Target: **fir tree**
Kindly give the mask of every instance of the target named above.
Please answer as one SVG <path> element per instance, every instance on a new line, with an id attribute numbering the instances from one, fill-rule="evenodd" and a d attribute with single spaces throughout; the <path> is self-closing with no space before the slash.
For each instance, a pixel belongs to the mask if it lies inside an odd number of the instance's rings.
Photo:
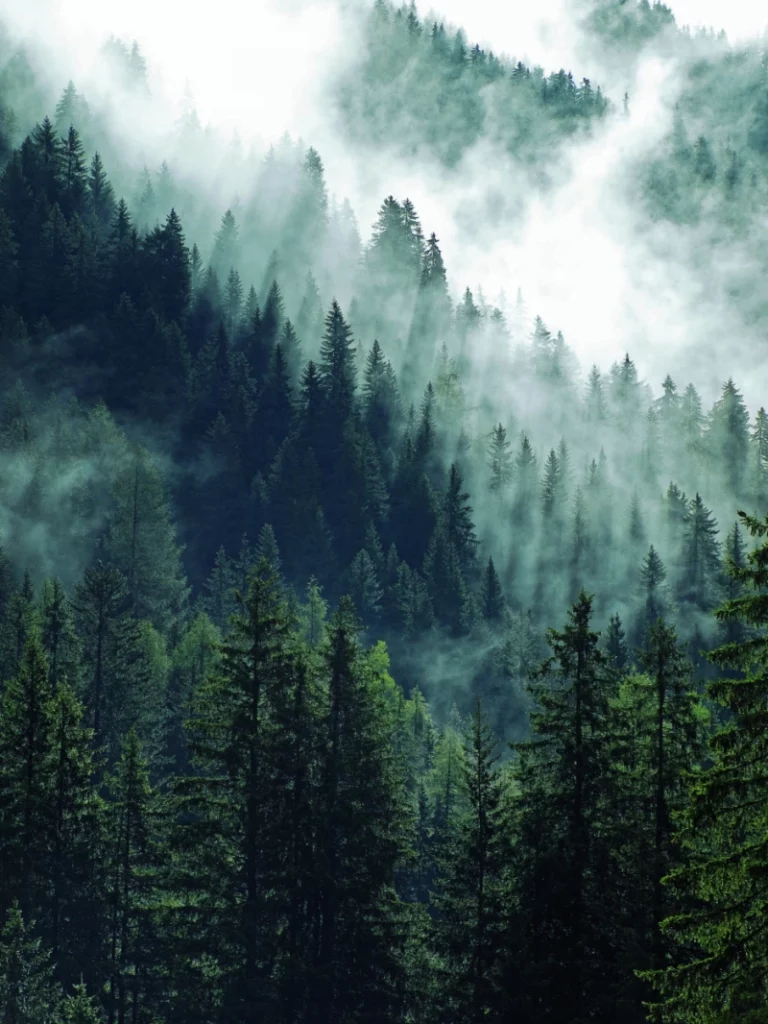
<path id="1" fill-rule="evenodd" d="M 145 617 L 161 628 L 169 626 L 180 611 L 186 598 L 187 590 L 180 563 L 180 549 L 176 543 L 174 528 L 162 478 L 147 451 L 137 448 L 116 478 L 114 489 L 116 505 L 111 524 L 107 552 L 114 563 L 125 575 L 131 609 L 137 617 Z"/>
<path id="2" fill-rule="evenodd" d="M 707 446 L 713 459 L 724 474 L 732 493 L 739 495 L 743 487 L 749 452 L 749 415 L 741 395 L 731 378 L 723 386 L 720 399 L 716 402 L 711 414 L 707 434 Z"/>
<path id="3" fill-rule="evenodd" d="M 450 820 L 448 835 L 440 854 L 441 875 L 435 899 L 437 918 L 435 926 L 438 950 L 442 954 L 440 994 L 441 1019 L 448 1021 L 475 1022 L 504 1019 L 505 1004 L 502 977 L 506 920 L 505 905 L 505 824 L 503 815 L 502 778 L 498 763 L 497 743 L 478 703 L 467 732 L 462 777 L 456 780 L 466 788 L 466 811 L 456 820 Z"/>
<path id="4" fill-rule="evenodd" d="M 111 907 L 110 923 L 107 1004 L 109 1020 L 150 1021 L 153 1014 L 153 975 L 158 967 L 155 953 L 156 935 L 153 918 L 157 881 L 157 811 L 149 780 L 148 768 L 136 731 L 130 730 L 123 743 L 121 755 L 110 781 L 110 841 L 107 862 L 107 882 Z"/>
<path id="5" fill-rule="evenodd" d="M 50 957 L 42 948 L 40 939 L 33 936 L 25 922 L 18 904 L 14 904 L 6 915 L 0 940 L 0 1018 L 9 1024 L 51 1024 L 58 1019 L 58 1006 L 59 994 L 53 981 Z"/>
<path id="6" fill-rule="evenodd" d="M 610 619 L 605 641 L 605 651 L 611 665 L 620 672 L 627 666 L 629 659 L 629 649 L 626 639 L 626 634 L 620 616 L 615 612 Z"/>
<path id="7" fill-rule="evenodd" d="M 717 599 L 715 590 L 720 572 L 720 553 L 717 539 L 718 527 L 716 521 L 698 493 L 689 503 L 683 546 L 683 559 L 680 595 L 683 600 L 691 603 L 704 610 L 712 609 Z"/>
<path id="8" fill-rule="evenodd" d="M 365 625 L 369 627 L 377 618 L 381 609 L 382 591 L 375 568 L 367 551 L 361 550 L 351 564 L 348 573 L 350 596 L 358 613 Z"/>
<path id="9" fill-rule="evenodd" d="M 60 580 L 56 579 L 44 583 L 41 597 L 40 620 L 41 639 L 50 669 L 51 692 L 55 693 L 61 681 L 68 681 L 73 687 L 77 684 L 79 665 L 79 645 L 75 630 L 71 606 Z"/>
<path id="10" fill-rule="evenodd" d="M 605 835 L 599 828 L 608 777 L 608 739 L 606 728 L 613 679 L 598 644 L 599 634 L 591 630 L 591 599 L 582 593 L 571 611 L 564 631 L 548 631 L 554 656 L 543 665 L 533 692 L 538 705 L 532 716 L 533 738 L 517 746 L 518 822 L 519 842 L 515 870 L 525 953 L 523 968 L 523 1006 L 545 1011 L 552 1021 L 570 1022 L 593 1019 L 599 1007 L 609 1005 L 611 985 L 617 983 L 609 962 L 616 948 L 607 935 L 614 922 L 607 871 L 610 860 Z"/>
<path id="11" fill-rule="evenodd" d="M 708 687 L 708 696 L 728 713 L 728 719 L 710 741 L 712 764 L 690 780 L 689 804 L 678 828 L 685 861 L 672 875 L 673 892 L 693 902 L 693 907 L 666 920 L 667 933 L 678 942 L 673 964 L 652 977 L 663 997 L 660 1012 L 664 1020 L 679 1021 L 725 1019 L 758 1020 L 765 1006 L 766 953 L 762 909 L 765 904 L 765 826 L 767 810 L 763 780 L 768 757 L 764 724 L 767 684 L 764 666 L 766 617 L 762 594 L 767 582 L 768 548 L 763 540 L 768 532 L 768 522 L 741 513 L 741 522 L 760 545 L 748 554 L 745 568 L 731 570 L 746 592 L 717 611 L 719 621 L 737 620 L 756 632 L 754 638 L 720 647 L 709 656 L 719 668 L 733 671 Z"/>
<path id="12" fill-rule="evenodd" d="M 482 614 L 484 619 L 493 625 L 497 625 L 503 622 L 507 608 L 506 602 L 500 579 L 492 558 L 489 559 L 483 578 L 482 593 Z"/>
<path id="13" fill-rule="evenodd" d="M 489 465 L 491 473 L 490 488 L 493 493 L 503 496 L 512 478 L 512 469 L 513 461 L 506 432 L 502 424 L 498 424 L 494 429 L 489 448 Z"/>
<path id="14" fill-rule="evenodd" d="M 325 321 L 325 332 L 321 347 L 321 358 L 320 369 L 327 396 L 329 413 L 338 431 L 354 409 L 356 382 L 356 369 L 352 336 L 351 331 L 344 318 L 338 303 L 334 300 Z"/>
<path id="15" fill-rule="evenodd" d="M 667 571 L 655 548 L 651 545 L 642 563 L 640 570 L 640 582 L 644 603 L 644 615 L 645 627 L 649 628 L 659 619 L 665 618 L 669 611 L 669 600 L 665 585 L 667 577 Z"/>

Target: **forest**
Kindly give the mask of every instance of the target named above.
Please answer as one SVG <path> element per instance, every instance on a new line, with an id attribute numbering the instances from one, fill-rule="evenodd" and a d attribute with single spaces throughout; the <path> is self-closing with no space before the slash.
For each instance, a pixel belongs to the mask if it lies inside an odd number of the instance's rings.
<path id="1" fill-rule="evenodd" d="M 321 153 L 288 135 L 262 153 L 219 139 L 189 106 L 166 141 L 168 157 L 154 165 L 128 152 L 114 108 L 90 103 L 75 81 L 52 84 L 29 47 L 3 28 L 0 46 L 0 1014 L 1 1024 L 615 1024 L 765 1024 L 768 1000 L 768 412 L 750 407 L 733 375 L 711 397 L 695 379 L 645 382 L 620 337 L 610 366 L 582 365 L 563 334 L 517 296 L 490 301 L 477 285 L 454 294 L 438 237 L 408 197 L 385 196 L 364 239 L 350 202 L 331 194 Z M 378 0 L 362 16 L 364 51 L 336 83 L 338 130 L 351 140 L 457 166 L 480 137 L 493 136 L 540 195 L 553 188 L 570 145 L 631 114 L 632 97 L 610 96 L 588 79 L 495 55 L 410 6 Z M 661 3 L 596 3 L 586 25 L 594 42 L 638 61 L 647 46 L 680 53 L 685 69 L 669 138 L 626 184 L 637 210 L 717 246 L 748 252 L 729 299 L 753 330 L 768 326 L 761 227 L 768 204 L 768 55 L 680 29 Z M 148 66 L 138 43 L 109 38 L 101 55 L 121 104 L 153 104 Z M 204 156 L 223 146 L 225 170 Z"/>

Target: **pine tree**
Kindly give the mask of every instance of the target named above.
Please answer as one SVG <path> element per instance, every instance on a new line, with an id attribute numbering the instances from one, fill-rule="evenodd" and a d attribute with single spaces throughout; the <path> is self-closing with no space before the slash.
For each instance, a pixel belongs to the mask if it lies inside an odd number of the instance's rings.
<path id="1" fill-rule="evenodd" d="M 672 875 L 673 892 L 694 904 L 666 921 L 667 932 L 678 944 L 672 965 L 652 976 L 662 995 L 659 1016 L 668 1021 L 759 1020 L 766 1002 L 765 980 L 768 975 L 763 916 L 767 897 L 765 837 L 768 812 L 764 783 L 768 752 L 764 719 L 768 687 L 765 670 L 767 622 L 763 592 L 767 583 L 768 547 L 764 540 L 768 530 L 768 522 L 740 513 L 740 520 L 760 546 L 748 554 L 745 568 L 731 570 L 746 592 L 718 609 L 716 616 L 721 623 L 734 619 L 755 632 L 752 638 L 716 649 L 708 657 L 727 674 L 708 686 L 708 697 L 729 715 L 710 742 L 712 764 L 690 779 L 689 803 L 678 828 L 685 862 Z"/>
<path id="2" fill-rule="evenodd" d="M 270 568 L 271 573 L 279 580 L 280 579 L 281 561 L 280 555 L 274 531 L 270 524 L 265 524 L 260 531 L 255 550 L 255 563 L 261 561 L 262 559 L 266 561 Z"/>
<path id="3" fill-rule="evenodd" d="M 258 396 L 256 409 L 251 429 L 252 435 L 252 446 L 258 453 L 257 465 L 265 470 L 271 465 L 281 445 L 291 431 L 294 417 L 294 401 L 290 375 L 282 347 L 279 343 L 274 349 L 270 362 L 269 368 Z"/>
<path id="4" fill-rule="evenodd" d="M 577 487 L 574 497 L 571 527 L 571 579 L 573 590 L 577 592 L 583 588 L 585 572 L 591 570 L 591 540 L 585 499 L 581 487 Z"/>
<path id="5" fill-rule="evenodd" d="M 18 279 L 18 262 L 17 257 L 19 249 L 12 222 L 4 212 L 0 210 L 0 303 L 5 306 L 10 306 L 15 298 Z"/>
<path id="6" fill-rule="evenodd" d="M 682 600 L 693 604 L 703 610 L 710 610 L 717 601 L 716 587 L 720 573 L 720 553 L 717 539 L 718 527 L 716 521 L 698 493 L 689 503 L 683 546 L 682 573 L 680 588 L 680 596 Z"/>
<path id="7" fill-rule="evenodd" d="M 3 629 L 3 675 L 7 678 L 15 674 L 20 666 L 25 646 L 37 623 L 34 589 L 29 571 L 25 570 L 22 585 L 11 596 L 8 602 Z"/>
<path id="8" fill-rule="evenodd" d="M 435 925 L 438 950 L 442 956 L 440 987 L 441 1020 L 454 1022 L 502 1021 L 505 1017 L 505 994 L 502 987 L 502 967 L 504 960 L 505 905 L 505 824 L 503 815 L 502 778 L 498 762 L 497 743 L 478 702 L 467 734 L 461 783 L 466 789 L 466 811 L 458 820 L 452 821 L 440 857 L 441 874 L 435 899 L 437 918 Z"/>
<path id="9" fill-rule="evenodd" d="M 31 929 L 26 925 L 18 904 L 14 904 L 5 917 L 0 940 L 0 1019 L 9 1024 L 53 1024 L 58 1018 L 58 1008 L 59 994 L 53 980 L 49 954 L 42 949 L 41 941 L 30 933 Z"/>
<path id="10" fill-rule="evenodd" d="M 483 578 L 482 593 L 482 602 L 481 606 L 483 618 L 492 625 L 500 625 L 504 620 L 507 606 L 500 579 L 492 558 L 489 559 Z"/>
<path id="11" fill-rule="evenodd" d="M 489 466 L 491 471 L 490 488 L 493 493 L 503 496 L 512 478 L 512 471 L 513 461 L 506 431 L 502 424 L 498 424 L 494 429 L 489 448 Z"/>
<path id="12" fill-rule="evenodd" d="M 190 922 L 191 933 L 184 939 L 214 950 L 214 935 L 227 935 L 227 949 L 215 958 L 207 977 L 202 965 L 189 965 L 188 991 L 185 1002 L 191 1013 L 198 997 L 202 1008 L 218 993 L 225 1019 L 239 1019 L 244 1011 L 270 1007 L 275 996 L 274 981 L 266 967 L 274 954 L 276 916 L 281 908 L 272 884 L 277 820 L 275 802 L 280 792 L 269 787 L 272 717 L 278 694 L 289 685 L 292 670 L 289 651 L 291 632 L 281 586 L 264 559 L 252 571 L 240 615 L 234 617 L 219 672 L 202 681 L 193 699 L 192 716 L 188 724 L 188 739 L 195 775 L 176 781 L 176 799 L 181 816 L 174 841 L 179 885 L 194 905 L 212 910 Z M 209 844 L 210 856 L 201 864 L 197 855 L 203 840 Z"/>
<path id="13" fill-rule="evenodd" d="M 649 629 L 657 620 L 666 618 L 669 612 L 669 598 L 665 585 L 667 574 L 666 568 L 653 545 L 651 545 L 644 559 L 640 569 L 640 582 L 644 603 L 644 629 Z"/>
<path id="14" fill-rule="evenodd" d="M 328 603 L 322 598 L 322 589 L 313 576 L 307 584 L 306 597 L 306 603 L 302 611 L 302 631 L 309 647 L 314 650 L 320 647 L 325 635 L 325 625 Z"/>
<path id="15" fill-rule="evenodd" d="M 534 453 L 528 436 L 524 433 L 521 438 L 520 448 L 515 460 L 515 519 L 523 524 L 527 523 L 530 516 L 533 497 L 536 491 L 537 481 L 536 457 Z"/>
<path id="16" fill-rule="evenodd" d="M 107 883 L 111 908 L 110 921 L 107 997 L 108 1020 L 149 1022 L 154 1018 L 153 995 L 153 975 L 159 967 L 155 953 L 156 935 L 153 912 L 157 897 L 157 810 L 149 779 L 148 767 L 136 732 L 131 729 L 123 741 L 121 755 L 110 781 L 110 806 L 109 851 L 107 859 Z"/>
<path id="17" fill-rule="evenodd" d="M 630 542 L 636 547 L 644 543 L 646 539 L 646 532 L 642 509 L 639 494 L 635 491 L 632 496 L 629 511 L 629 518 L 628 533 Z"/>
<path id="18" fill-rule="evenodd" d="M 87 194 L 87 177 L 85 165 L 84 149 L 77 129 L 70 125 L 62 147 L 62 186 L 60 202 L 64 215 L 68 220 L 74 215 L 84 216 L 85 206 Z"/>
<path id="19" fill-rule="evenodd" d="M 542 504 L 542 511 L 544 518 L 548 520 L 561 513 L 559 506 L 559 501 L 561 494 L 561 475 L 559 459 L 555 450 L 551 449 L 546 462 L 541 488 Z"/>
<path id="20" fill-rule="evenodd" d="M 438 522 L 424 558 L 423 573 L 432 607 L 437 620 L 449 629 L 454 636 L 460 636 L 468 632 L 472 618 L 472 606 L 460 560 L 454 544 L 450 541 L 446 528 L 443 523 Z"/>
<path id="21" fill-rule="evenodd" d="M 745 481 L 749 449 L 749 415 L 742 397 L 731 378 L 723 386 L 720 399 L 716 402 L 710 417 L 707 433 L 707 446 L 716 466 L 724 475 L 731 492 L 736 495 L 740 495 Z"/>
<path id="22" fill-rule="evenodd" d="M 363 549 L 357 555 L 351 564 L 348 571 L 349 593 L 357 612 L 365 625 L 369 627 L 377 619 L 381 610 L 382 592 L 375 568 L 367 551 Z"/>
<path id="23" fill-rule="evenodd" d="M 180 563 L 180 549 L 176 543 L 175 532 L 162 478 L 148 452 L 136 447 L 127 463 L 117 475 L 114 486 L 116 508 L 112 516 L 107 551 L 112 561 L 125 575 L 131 609 L 136 617 L 147 618 L 160 629 L 168 628 L 179 614 L 186 599 L 187 590 Z"/>
<path id="24" fill-rule="evenodd" d="M 329 414 L 335 430 L 340 430 L 346 420 L 353 410 L 355 401 L 356 377 L 356 368 L 353 341 L 351 331 L 344 318 L 338 303 L 334 300 L 325 319 L 325 332 L 321 346 L 320 373 L 326 390 Z"/>
<path id="25" fill-rule="evenodd" d="M 285 316 L 283 299 L 281 290 L 276 280 L 268 273 L 268 277 L 271 281 L 264 300 L 264 304 L 261 314 L 261 327 L 262 343 L 267 353 L 271 354 L 278 340 L 283 324 Z"/>
<path id="26" fill-rule="evenodd" d="M 638 905 L 629 915 L 641 935 L 640 942 L 648 964 L 658 971 L 667 963 L 669 945 L 661 932 L 661 922 L 677 907 L 669 901 L 673 894 L 661 884 L 680 860 L 679 850 L 674 845 L 673 828 L 674 818 L 686 806 L 686 777 L 697 769 L 703 747 L 703 720 L 698 711 L 698 699 L 692 679 L 692 668 L 674 629 L 658 618 L 649 625 L 644 648 L 639 652 L 638 665 L 642 674 L 631 678 L 628 697 L 633 707 L 630 727 L 640 755 L 634 767 L 640 796 L 641 822 L 636 825 L 632 870 L 639 874 Z"/>
<path id="27" fill-rule="evenodd" d="M 64 133 L 73 123 L 81 130 L 85 127 L 84 123 L 88 116 L 88 105 L 82 95 L 78 93 L 74 83 L 70 80 L 64 90 L 55 108 L 56 128 L 59 133 Z"/>
<path id="28" fill-rule="evenodd" d="M 469 494 L 463 490 L 463 478 L 456 464 L 452 464 L 449 471 L 447 488 L 443 502 L 442 517 L 448 543 L 453 547 L 463 572 L 471 572 L 475 564 L 477 541 L 472 517 L 473 513 L 469 501 Z"/>
<path id="29" fill-rule="evenodd" d="M 40 621 L 41 639 L 50 670 L 50 683 L 54 695 L 61 681 L 66 681 L 76 688 L 78 677 L 79 663 L 79 645 L 75 630 L 71 606 L 60 580 L 54 579 L 44 583 L 41 596 Z"/>
<path id="30" fill-rule="evenodd" d="M 396 379 L 390 363 L 385 359 L 379 342 L 375 339 L 367 360 L 364 373 L 363 394 L 363 403 L 365 424 L 380 453 L 386 452 L 394 442 L 394 433 L 400 418 L 399 396 Z"/>
<path id="31" fill-rule="evenodd" d="M 188 767 L 188 757 L 184 735 L 183 723 L 187 718 L 193 694 L 206 678 L 219 667 L 222 635 L 206 613 L 198 613 L 187 625 L 178 643 L 171 651 L 167 692 L 167 703 L 166 730 L 163 757 L 181 773 Z"/>
<path id="32" fill-rule="evenodd" d="M 46 856 L 49 849 L 49 810 L 52 793 L 52 770 L 51 751 L 53 716 L 47 665 L 37 633 L 32 633 L 25 645 L 17 675 L 6 683 L 0 707 L 0 860 L 2 864 L 0 900 L 0 908 L 4 914 L 15 899 L 27 917 L 45 904 L 48 886 Z"/>
<path id="33" fill-rule="evenodd" d="M 96 766 L 92 753 L 92 732 L 83 725 L 84 708 L 68 684 L 61 681 L 52 702 L 50 745 L 51 766 L 49 832 L 46 848 L 49 888 L 45 907 L 38 912 L 38 919 L 56 964 L 57 977 L 71 981 L 84 976 L 94 985 L 100 980 L 102 963 L 101 932 L 94 924 L 104 912 L 102 881 L 103 806 L 95 787 Z"/>
<path id="34" fill-rule="evenodd" d="M 227 633 L 230 615 L 235 611 L 235 574 L 231 561 L 222 545 L 218 550 L 213 568 L 204 585 L 207 592 L 203 598 L 202 604 L 214 625 L 223 634 Z"/>
<path id="35" fill-rule="evenodd" d="M 747 552 L 740 525 L 737 520 L 727 536 L 724 545 L 725 575 L 722 588 L 724 602 L 734 601 L 744 595 L 744 586 L 739 574 L 747 567 Z M 743 623 L 736 619 L 731 618 L 720 621 L 720 625 L 724 643 L 742 643 L 748 633 Z"/>
<path id="36" fill-rule="evenodd" d="M 234 336 L 235 331 L 239 323 L 243 300 L 243 286 L 239 273 L 232 267 L 227 277 L 225 302 L 226 324 L 227 330 L 230 336 Z"/>
<path id="37" fill-rule="evenodd" d="M 768 498 L 768 414 L 761 406 L 756 415 L 754 427 L 750 436 L 752 450 L 751 457 L 751 492 L 757 505 L 763 505 Z"/>
<path id="38" fill-rule="evenodd" d="M 220 227 L 215 237 L 213 252 L 210 263 L 210 268 L 220 275 L 226 275 L 232 267 L 236 267 L 239 261 L 239 231 L 233 212 L 229 208 L 222 217 Z"/>
<path id="39" fill-rule="evenodd" d="M 99 153 L 95 152 L 92 158 L 89 170 L 87 184 L 88 196 L 92 213 L 95 219 L 101 237 L 106 238 L 109 228 L 113 221 L 116 206 L 113 188 L 108 179 Z"/>
<path id="40" fill-rule="evenodd" d="M 321 729 L 326 738 L 321 755 L 320 826 L 317 851 L 319 878 L 314 1004 L 307 1018 L 313 1024 L 354 1016 L 383 1023 L 397 1014 L 400 980 L 398 918 L 393 886 L 395 868 L 404 851 L 406 816 L 399 765 L 391 745 L 392 711 L 381 678 L 357 644 L 358 623 L 350 602 L 343 599 L 330 623 L 323 657 L 327 694 Z"/>
<path id="41" fill-rule="evenodd" d="M 118 756 L 121 738 L 132 724 L 147 720 L 143 700 L 146 696 L 146 669 L 141 656 L 141 635 L 137 623 L 124 611 L 127 594 L 126 581 L 120 572 L 99 563 L 85 572 L 82 582 L 76 587 L 73 605 L 82 645 L 82 666 L 83 694 L 96 749 L 105 748 L 110 762 Z"/>
<path id="42" fill-rule="evenodd" d="M 303 364 L 301 342 L 290 319 L 285 319 L 279 339 L 279 346 L 284 356 L 286 365 L 292 386 L 298 382 Z"/>
<path id="43" fill-rule="evenodd" d="M 144 239 L 144 250 L 149 261 L 152 293 L 156 310 L 167 320 L 182 323 L 188 307 L 191 291 L 189 254 L 180 219 L 175 209 L 171 209 L 163 226 L 155 229 Z"/>
<path id="44" fill-rule="evenodd" d="M 585 411 L 587 421 L 591 423 L 603 423 L 607 418 L 607 411 L 603 380 L 599 369 L 595 364 L 590 371 L 585 398 Z"/>
<path id="45" fill-rule="evenodd" d="M 610 619 L 604 647 L 610 665 L 620 672 L 624 670 L 629 660 L 629 649 L 626 639 L 626 634 L 620 616 L 615 612 Z"/>
<path id="46" fill-rule="evenodd" d="M 548 636 L 554 654 L 542 667 L 532 691 L 538 705 L 532 715 L 533 738 L 517 746 L 516 778 L 519 791 L 517 806 L 519 841 L 514 865 L 524 947 L 522 989 L 523 1006 L 530 1012 L 545 1013 L 551 1021 L 571 1022 L 613 1018 L 610 1010 L 598 1010 L 610 1005 L 611 985 L 618 983 L 610 960 L 616 953 L 616 943 L 608 936 L 615 923 L 615 909 L 610 902 L 608 839 L 601 827 L 609 771 L 607 720 L 613 678 L 598 644 L 599 634 L 591 630 L 591 599 L 582 593 L 569 613 L 569 622 L 562 632 L 550 630 Z"/>
<path id="47" fill-rule="evenodd" d="M 72 994 L 66 996 L 60 1010 L 61 1019 L 66 1024 L 102 1024 L 102 1014 L 94 997 L 88 995 L 85 984 L 81 982 L 74 986 Z"/>

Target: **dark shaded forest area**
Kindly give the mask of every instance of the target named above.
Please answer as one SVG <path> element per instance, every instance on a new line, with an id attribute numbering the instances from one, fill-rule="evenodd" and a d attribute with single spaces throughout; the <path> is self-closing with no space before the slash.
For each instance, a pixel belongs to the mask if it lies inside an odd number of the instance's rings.
<path id="1" fill-rule="evenodd" d="M 71 83 L 54 96 L 30 56 L 2 35 L 0 61 L 0 1019 L 6 1024 L 230 1024 L 247 1020 L 287 1024 L 676 1021 L 694 1024 L 768 1021 L 768 630 L 768 413 L 748 408 L 733 378 L 708 409 L 694 383 L 667 378 L 651 387 L 620 348 L 611 367 L 581 367 L 565 339 L 518 300 L 505 310 L 469 289 L 452 298 L 440 245 L 408 198 L 386 197 L 364 244 L 349 202 L 329 198 L 321 154 L 287 137 L 262 156 L 229 154 L 254 182 L 222 211 L 168 162 L 136 168 L 121 151 L 119 131 Z M 484 134 L 493 134 L 545 192 L 563 147 L 627 112 L 590 81 L 493 56 L 454 30 L 378 0 L 366 20 L 368 45 L 352 80 L 338 82 L 339 130 L 366 144 L 430 150 L 450 168 Z M 649 217 L 704 226 L 715 245 L 736 234 L 756 251 L 734 300 L 752 323 L 762 323 L 764 291 L 750 288 L 766 258 L 749 213 L 768 202 L 768 100 L 764 55 L 678 31 L 667 7 L 602 3 L 589 24 L 593 37 L 636 56 L 648 44 L 696 51 L 666 145 L 630 184 Z M 103 54 L 126 96 L 150 95 L 141 49 L 110 39 Z M 171 140 L 178 163 L 208 136 L 190 109 Z"/>

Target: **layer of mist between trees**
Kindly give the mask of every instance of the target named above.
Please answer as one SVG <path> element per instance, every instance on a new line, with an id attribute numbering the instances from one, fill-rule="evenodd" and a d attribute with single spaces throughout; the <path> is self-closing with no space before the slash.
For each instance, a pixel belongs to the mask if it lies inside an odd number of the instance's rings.
<path id="1" fill-rule="evenodd" d="M 751 425 L 733 382 L 707 415 L 693 386 L 666 379 L 659 394 L 640 381 L 628 355 L 605 372 L 580 370 L 564 339 L 528 312 L 521 296 L 504 311 L 468 289 L 456 307 L 451 300 L 438 239 L 424 231 L 411 201 L 383 202 L 369 243 L 363 248 L 350 206 L 329 204 L 321 157 L 286 140 L 258 164 L 258 184 L 247 206 L 227 209 L 215 230 L 188 248 L 185 207 L 196 232 L 210 216 L 193 193 L 176 183 L 168 163 L 131 181 L 128 203 L 117 203 L 125 166 L 113 184 L 99 152 L 88 159 L 75 122 L 109 149 L 111 133 L 70 82 L 57 104 L 54 121 L 42 123 L 10 160 L 5 176 L 8 215 L 5 331 L 18 377 L 5 404 L 8 429 L 35 434 L 35 449 L 11 455 L 17 471 L 9 475 L 6 541 L 37 576 L 54 573 L 74 582 L 115 512 L 104 456 L 78 451 L 71 474 L 61 474 L 61 433 L 81 434 L 90 414 L 46 401 L 50 385 L 89 404 L 102 398 L 132 440 L 153 449 L 174 505 L 185 570 L 198 594 L 212 571 L 230 572 L 246 534 L 253 545 L 264 527 L 273 529 L 288 580 L 300 591 L 315 574 L 333 599 L 353 585 L 366 626 L 387 634 L 408 675 L 432 677 L 434 629 L 462 653 L 441 659 L 432 697 L 445 708 L 468 690 L 521 694 L 535 640 L 583 585 L 595 592 L 602 623 L 618 612 L 634 638 L 642 631 L 645 567 L 658 558 L 663 590 L 696 657 L 712 638 L 705 616 L 717 602 L 725 553 L 742 545 L 732 527 L 737 506 L 755 506 L 763 493 L 765 428 L 760 414 Z M 372 17 L 388 24 L 381 52 L 397 52 L 398 32 L 422 53 L 429 27 L 379 4 Z M 112 39 L 104 53 L 129 91 L 147 92 L 146 66 L 139 51 Z M 25 110 L 45 95 L 19 53 L 6 63 L 7 92 Z M 539 76 L 540 122 L 559 132 L 564 110 L 550 99 L 556 81 Z M 448 70 L 464 50 L 460 34 L 449 47 L 434 30 L 429 60 Z M 474 48 L 458 64 L 501 69 L 504 64 Z M 14 204 L 27 202 L 29 247 L 13 222 Z M 443 543 L 444 521 L 462 514 L 466 534 Z M 66 543 L 72 507 L 81 508 L 79 539 Z M 504 610 L 485 614 L 486 592 L 497 586 Z M 573 117 L 603 117 L 606 110 L 583 107 L 574 92 Z M 47 214 L 31 205 L 36 187 L 55 203 Z M 190 111 L 179 135 L 199 130 Z M 47 242 L 42 253 L 36 243 L 35 219 Z M 382 79 L 374 59 L 368 88 Z M 17 131 L 8 106 L 8 143 Z M 324 398 L 335 414 L 311 408 Z M 387 81 L 404 83 L 390 66 Z M 331 294 L 342 302 L 327 312 Z"/>

